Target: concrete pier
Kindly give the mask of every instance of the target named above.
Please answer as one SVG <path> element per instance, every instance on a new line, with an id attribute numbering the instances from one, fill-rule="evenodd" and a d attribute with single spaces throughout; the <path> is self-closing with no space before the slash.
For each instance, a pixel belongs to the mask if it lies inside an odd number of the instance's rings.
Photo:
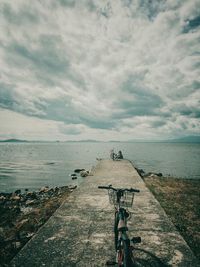
<path id="1" fill-rule="evenodd" d="M 149 191 L 140 177 L 129 161 L 125 160 L 118 161 L 106 160 L 101 160 L 97 164 L 93 172 L 93 176 L 88 176 L 78 189 L 74 191 L 49 220 L 26 245 L 13 260 L 10 266 L 16 266 L 23 267 L 30 266 L 85 267 L 96 267 L 105 266 L 106 261 L 115 259 L 113 239 L 113 226 L 114 208 L 109 204 L 107 191 L 97 189 L 98 185 L 106 185 L 111 184 L 115 187 L 130 187 L 137 188 L 141 190 L 140 194 L 135 194 L 134 205 L 132 212 L 132 216 L 128 223 L 130 237 L 135 236 L 141 236 L 143 242 L 138 245 L 135 251 L 138 266 L 146 266 L 151 267 L 163 266 L 195 267 L 199 266 L 197 261 L 190 249 L 175 228 L 155 198 Z"/>

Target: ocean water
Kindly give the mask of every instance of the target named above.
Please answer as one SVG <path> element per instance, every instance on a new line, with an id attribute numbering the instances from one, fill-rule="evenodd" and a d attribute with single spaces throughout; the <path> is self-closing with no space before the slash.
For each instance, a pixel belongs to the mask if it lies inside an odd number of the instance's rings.
<path id="1" fill-rule="evenodd" d="M 84 178 L 78 177 L 78 180 L 72 180 L 70 175 L 77 168 L 84 168 L 89 170 L 96 165 L 96 158 L 108 158 L 110 150 L 114 148 L 116 152 L 121 149 L 125 158 L 131 160 L 136 167 L 141 168 L 148 172 L 152 171 L 161 172 L 165 175 L 169 175 L 181 178 L 196 179 L 200 179 L 200 144 L 180 143 L 105 143 L 85 142 L 63 143 L 0 143 L 0 192 L 10 192 L 19 189 L 23 189 L 36 190 L 45 185 L 51 186 L 74 185 L 81 183 Z"/>

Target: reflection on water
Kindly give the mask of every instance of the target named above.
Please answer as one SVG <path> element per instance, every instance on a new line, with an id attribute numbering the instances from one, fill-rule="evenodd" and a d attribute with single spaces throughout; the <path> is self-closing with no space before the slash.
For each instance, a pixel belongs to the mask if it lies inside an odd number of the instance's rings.
<path id="1" fill-rule="evenodd" d="M 72 181 L 70 174 L 77 168 L 82 168 L 89 169 L 96 164 L 96 158 L 108 158 L 110 149 L 114 148 L 116 152 L 122 150 L 124 157 L 133 161 L 134 165 L 147 171 L 152 171 L 161 172 L 165 175 L 169 174 L 178 177 L 200 179 L 200 166 L 199 162 L 200 156 L 200 144 L 179 144 L 157 143 L 83 143 L 78 143 L 2 143 L 0 145 L 0 191 L 12 191 L 21 188 L 37 189 L 43 185 L 56 186 L 78 183 L 82 181 L 82 177 L 76 181 Z"/>

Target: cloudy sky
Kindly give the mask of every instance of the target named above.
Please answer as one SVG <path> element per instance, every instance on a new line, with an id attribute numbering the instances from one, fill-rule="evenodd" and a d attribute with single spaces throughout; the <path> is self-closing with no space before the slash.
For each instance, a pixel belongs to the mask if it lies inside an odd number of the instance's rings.
<path id="1" fill-rule="evenodd" d="M 189 135 L 195 135 L 200 134 L 200 0 L 194 0 L 55 0 L 0 0 L 0 139 L 15 138 L 34 140 L 70 140 L 91 139 L 106 140 L 155 139 L 170 138 Z"/>

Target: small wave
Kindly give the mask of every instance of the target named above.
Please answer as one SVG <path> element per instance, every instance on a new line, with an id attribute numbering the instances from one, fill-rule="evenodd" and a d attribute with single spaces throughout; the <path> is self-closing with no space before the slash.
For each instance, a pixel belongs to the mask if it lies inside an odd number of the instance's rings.
<path id="1" fill-rule="evenodd" d="M 45 163 L 45 165 L 54 165 L 56 163 L 54 162 L 49 162 Z"/>
<path id="2" fill-rule="evenodd" d="M 6 173 L 2 173 L 1 175 L 0 173 L 0 179 L 2 179 L 6 178 L 11 177 L 11 175 Z"/>
<path id="3" fill-rule="evenodd" d="M 1 168 L 0 169 L 0 174 L 11 174 L 15 171 L 13 169 Z"/>

